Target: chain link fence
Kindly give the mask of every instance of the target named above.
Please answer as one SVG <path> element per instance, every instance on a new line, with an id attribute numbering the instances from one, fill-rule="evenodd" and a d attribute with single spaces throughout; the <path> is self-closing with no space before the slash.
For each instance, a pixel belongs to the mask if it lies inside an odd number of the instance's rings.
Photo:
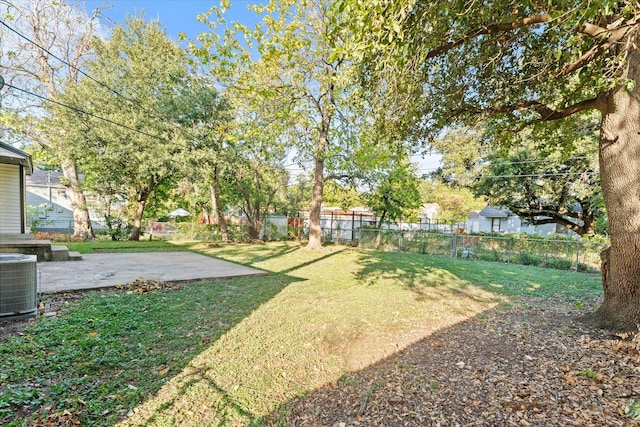
<path id="1" fill-rule="evenodd" d="M 454 234 L 437 233 L 421 231 L 405 231 L 362 229 L 358 247 L 377 249 L 387 251 L 398 251 L 419 253 L 467 259 L 521 264 L 584 272 L 599 272 L 600 260 L 600 252 L 608 246 L 608 242 L 591 242 L 578 240 L 544 239 L 529 237 Z"/>
<path id="2" fill-rule="evenodd" d="M 584 272 L 599 272 L 600 252 L 608 246 L 608 242 L 593 242 L 571 239 L 552 239 L 514 236 L 472 235 L 456 233 L 456 224 L 434 221 L 415 223 L 403 222 L 396 224 L 385 224 L 382 229 L 376 228 L 376 218 L 367 215 L 352 214 L 348 215 L 323 215 L 321 221 L 322 237 L 325 243 L 347 244 L 364 248 L 392 251 L 410 252 L 467 259 L 521 264 Z M 216 240 L 221 237 L 217 225 L 200 224 L 192 222 L 164 223 L 152 222 L 145 229 L 145 235 L 200 240 Z M 308 235 L 308 218 L 301 216 L 281 216 L 269 215 L 265 219 L 260 237 L 265 240 L 305 239 Z M 237 217 L 228 224 L 231 240 L 248 241 L 247 227 Z M 51 222 L 39 227 L 40 231 L 54 231 L 73 234 L 73 221 Z M 104 222 L 94 221 L 94 228 L 98 233 L 107 231 Z"/>

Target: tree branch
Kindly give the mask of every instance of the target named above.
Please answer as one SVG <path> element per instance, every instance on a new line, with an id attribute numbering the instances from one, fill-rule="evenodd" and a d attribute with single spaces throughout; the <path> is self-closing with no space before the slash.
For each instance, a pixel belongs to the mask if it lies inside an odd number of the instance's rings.
<path id="1" fill-rule="evenodd" d="M 552 17 L 547 14 L 541 14 L 523 18 L 516 21 L 491 24 L 481 28 L 468 32 L 460 38 L 440 46 L 433 50 L 429 51 L 426 55 L 425 59 L 429 59 L 443 54 L 449 51 L 471 39 L 482 35 L 511 31 L 520 28 L 543 23 L 547 23 L 552 21 Z"/>
<path id="2" fill-rule="evenodd" d="M 638 19 L 634 19 L 621 27 L 613 29 L 607 29 L 588 23 L 581 26 L 577 29 L 577 32 L 601 40 L 583 54 L 575 61 L 562 69 L 560 74 L 565 75 L 569 74 L 581 68 L 586 65 L 628 36 L 634 31 L 637 32 Z M 601 36 L 608 35 L 605 37 Z"/>
<path id="3" fill-rule="evenodd" d="M 521 217 L 526 218 L 529 222 L 535 226 L 549 224 L 560 224 L 580 235 L 584 234 L 584 226 L 578 224 L 565 217 L 570 216 L 579 219 L 568 212 L 562 214 L 558 212 L 552 212 L 543 210 L 535 211 L 523 211 L 525 210 L 516 213 Z M 535 219 L 536 216 L 545 216 L 549 218 L 543 218 Z"/>
<path id="4" fill-rule="evenodd" d="M 514 104 L 497 107 L 488 108 L 489 111 L 493 113 L 505 113 L 515 111 L 535 111 L 541 116 L 540 121 L 551 121 L 565 118 L 579 112 L 599 108 L 597 98 L 593 98 L 587 100 L 581 101 L 568 107 L 558 110 L 553 109 L 544 104 L 537 101 L 526 101 Z"/>

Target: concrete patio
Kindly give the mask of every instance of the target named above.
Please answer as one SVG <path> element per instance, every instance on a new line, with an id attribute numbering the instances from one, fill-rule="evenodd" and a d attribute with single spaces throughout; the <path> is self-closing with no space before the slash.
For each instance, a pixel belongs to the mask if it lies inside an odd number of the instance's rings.
<path id="1" fill-rule="evenodd" d="M 131 282 L 138 278 L 167 282 L 181 282 L 238 277 L 266 275 L 266 272 L 187 251 L 182 252 L 160 252 L 138 253 L 85 254 L 82 261 L 45 262 L 38 263 L 37 267 L 41 273 L 40 292 L 47 293 L 106 288 Z"/>

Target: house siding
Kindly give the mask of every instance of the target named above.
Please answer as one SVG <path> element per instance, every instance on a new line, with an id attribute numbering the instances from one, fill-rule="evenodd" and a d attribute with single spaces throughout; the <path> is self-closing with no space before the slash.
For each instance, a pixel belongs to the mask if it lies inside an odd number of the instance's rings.
<path id="1" fill-rule="evenodd" d="M 24 201 L 21 193 L 23 168 L 19 165 L 7 164 L 0 164 L 0 234 L 19 234 L 24 233 L 23 222 L 23 215 Z"/>

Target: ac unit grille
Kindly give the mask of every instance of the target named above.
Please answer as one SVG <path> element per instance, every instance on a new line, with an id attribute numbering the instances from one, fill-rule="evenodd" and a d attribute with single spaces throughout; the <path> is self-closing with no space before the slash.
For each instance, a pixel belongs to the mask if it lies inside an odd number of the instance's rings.
<path id="1" fill-rule="evenodd" d="M 6 319 L 27 317 L 36 315 L 37 311 L 37 264 L 35 255 L 0 255 L 0 319 Z"/>

